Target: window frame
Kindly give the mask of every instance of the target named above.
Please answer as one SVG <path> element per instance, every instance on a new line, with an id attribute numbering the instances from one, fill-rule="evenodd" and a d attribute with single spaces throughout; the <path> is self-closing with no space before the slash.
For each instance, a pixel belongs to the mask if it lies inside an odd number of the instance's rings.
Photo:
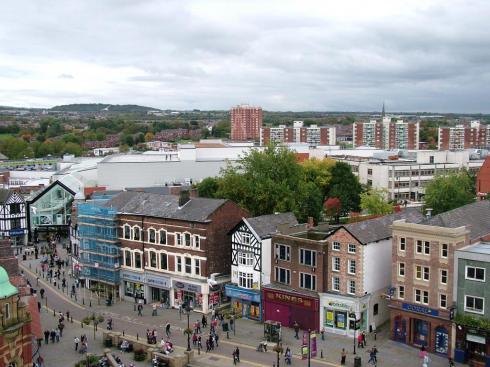
<path id="1" fill-rule="evenodd" d="M 290 285 L 291 283 L 291 270 L 287 268 L 279 267 L 276 266 L 275 269 L 275 278 L 276 282 L 283 284 Z M 284 274 L 286 277 L 287 282 L 284 282 L 280 280 L 280 277 L 281 271 L 284 271 Z"/>
<path id="2" fill-rule="evenodd" d="M 349 281 L 348 279 L 347 292 L 348 294 L 355 295 L 357 290 L 356 281 L 351 279 Z M 354 285 L 354 292 L 352 292 L 352 285 Z"/>
<path id="3" fill-rule="evenodd" d="M 469 265 L 465 265 L 465 279 L 479 282 L 485 282 L 486 278 L 486 269 L 481 267 Z M 477 270 L 482 270 L 483 272 L 483 279 L 477 278 L 476 276 L 477 274 Z M 474 269 L 474 277 L 472 277 L 468 276 L 468 270 L 470 269 Z"/>
<path id="4" fill-rule="evenodd" d="M 446 259 L 448 258 L 449 248 L 449 244 L 445 243 L 442 243 L 441 246 L 440 257 Z M 444 257 L 444 252 L 446 252 L 446 254 Z M 444 250 L 444 246 L 446 247 Z"/>
<path id="5" fill-rule="evenodd" d="M 159 255 L 159 269 L 164 270 L 168 270 L 168 254 L 163 252 L 160 252 Z M 162 260 L 163 256 L 165 259 L 165 267 L 162 266 Z"/>
<path id="6" fill-rule="evenodd" d="M 348 259 L 348 264 L 347 273 L 350 275 L 355 275 L 357 271 L 357 264 L 355 259 Z M 351 268 L 354 268 L 354 270 L 352 273 Z"/>
<path id="7" fill-rule="evenodd" d="M 405 286 L 403 285 L 399 285 L 398 290 L 398 298 L 404 300 L 405 298 Z"/>
<path id="8" fill-rule="evenodd" d="M 132 235 L 131 232 L 132 232 L 131 227 L 129 224 L 124 224 L 123 227 L 123 239 L 131 240 L 132 239 Z M 128 230 L 128 231 L 126 234 L 126 230 Z M 127 236 L 125 235 L 127 234 Z"/>
<path id="9" fill-rule="evenodd" d="M 483 297 L 479 297 L 465 294 L 464 297 L 464 311 L 481 315 L 485 313 L 485 298 Z M 481 311 L 479 311 L 475 308 L 468 308 L 467 306 L 467 302 L 468 298 L 470 298 L 474 299 L 473 304 L 475 307 L 476 303 L 476 299 L 478 299 L 482 300 L 482 306 Z"/>
<path id="10" fill-rule="evenodd" d="M 175 259 L 176 263 L 176 272 L 181 273 L 183 272 L 182 261 L 182 256 L 175 256 L 176 260 Z"/>
<path id="11" fill-rule="evenodd" d="M 336 276 L 332 277 L 332 291 L 339 292 L 340 292 L 340 277 L 334 277 Z M 338 290 L 335 286 L 336 282 L 338 285 Z"/>
<path id="12" fill-rule="evenodd" d="M 238 273 L 238 286 L 245 289 L 253 289 L 253 273 L 249 273 L 240 271 Z"/>
<path id="13" fill-rule="evenodd" d="M 405 262 L 399 262 L 398 265 L 398 276 L 403 277 L 405 277 L 406 273 L 406 269 Z M 403 275 L 402 273 L 403 270 Z"/>
<path id="14" fill-rule="evenodd" d="M 440 269 L 440 284 L 447 285 L 448 275 L 448 270 L 446 269 Z M 445 272 L 445 275 L 443 275 L 443 272 Z M 445 281 L 442 280 L 445 278 Z"/>
<path id="15" fill-rule="evenodd" d="M 134 262 L 133 267 L 137 269 L 143 269 L 143 256 L 144 254 L 139 251 L 134 251 Z M 137 263 L 137 259 L 139 259 L 140 266 L 138 268 Z"/>
<path id="16" fill-rule="evenodd" d="M 399 240 L 399 251 L 404 252 L 406 251 L 406 237 L 400 237 Z"/>
<path id="17" fill-rule="evenodd" d="M 141 235 L 141 228 L 138 226 L 133 226 L 133 235 L 132 240 L 135 241 L 141 241 L 142 236 Z"/>
<path id="18" fill-rule="evenodd" d="M 197 258 L 194 258 L 194 274 L 198 276 L 201 276 L 201 260 Z"/>
<path id="19" fill-rule="evenodd" d="M 315 291 L 316 289 L 316 276 L 310 273 L 300 272 L 299 281 L 299 287 L 303 289 Z M 309 277 L 310 277 L 310 284 L 312 287 L 310 288 L 306 287 L 306 278 Z"/>
<path id="20" fill-rule="evenodd" d="M 337 241 L 333 241 L 332 244 L 332 250 L 335 251 L 341 251 L 341 243 Z M 339 248 L 336 248 L 337 247 Z"/>
<path id="21" fill-rule="evenodd" d="M 299 263 L 302 265 L 310 267 L 316 267 L 316 259 L 317 251 L 315 250 L 304 248 L 300 248 L 299 251 Z M 309 252 L 310 254 L 311 264 L 307 264 L 305 260 L 306 260 L 306 252 Z"/>
<path id="22" fill-rule="evenodd" d="M 250 252 L 238 251 L 237 257 L 238 259 L 238 265 L 249 266 L 253 266 L 254 254 Z"/>
<path id="23" fill-rule="evenodd" d="M 200 249 L 201 239 L 202 238 L 198 235 L 194 235 L 193 238 L 194 247 L 197 249 Z"/>
<path id="24" fill-rule="evenodd" d="M 184 258 L 184 273 L 187 274 L 191 275 L 193 274 L 192 269 L 193 271 L 192 257 L 186 256 Z"/>
<path id="25" fill-rule="evenodd" d="M 348 253 L 351 254 L 356 254 L 357 250 L 357 248 L 356 244 L 349 243 L 348 246 Z M 351 248 L 353 248 L 353 251 L 351 251 Z"/>
<path id="26" fill-rule="evenodd" d="M 175 241 L 175 245 L 178 246 L 182 246 L 182 234 L 178 232 L 176 232 L 175 234 L 174 232 Z"/>
<path id="27" fill-rule="evenodd" d="M 156 243 L 157 235 L 156 230 L 153 228 L 149 228 L 148 231 L 148 242 L 151 243 L 155 244 Z M 151 233 L 153 233 L 153 241 L 152 238 Z"/>
<path id="28" fill-rule="evenodd" d="M 439 308 L 446 309 L 447 309 L 447 294 L 443 293 L 440 293 L 439 296 Z M 443 304 L 443 297 L 445 298 L 444 301 L 444 307 Z"/>
<path id="29" fill-rule="evenodd" d="M 167 230 L 163 229 L 160 229 L 158 232 L 158 237 L 159 235 L 158 242 L 161 245 L 167 245 Z M 162 243 L 162 238 L 164 238 L 164 240 Z M 164 233 L 164 236 L 162 236 L 162 233 Z"/>
<path id="30" fill-rule="evenodd" d="M 284 244 L 280 243 L 275 243 L 275 248 L 274 246 L 275 252 L 275 259 L 277 260 L 291 262 L 291 246 L 289 245 Z M 282 246 L 285 250 L 285 259 L 281 258 L 281 250 Z"/>
<path id="31" fill-rule="evenodd" d="M 332 271 L 335 272 L 340 272 L 341 270 L 341 258 L 339 257 L 332 257 Z M 338 261 L 338 270 L 337 267 L 337 259 Z"/>

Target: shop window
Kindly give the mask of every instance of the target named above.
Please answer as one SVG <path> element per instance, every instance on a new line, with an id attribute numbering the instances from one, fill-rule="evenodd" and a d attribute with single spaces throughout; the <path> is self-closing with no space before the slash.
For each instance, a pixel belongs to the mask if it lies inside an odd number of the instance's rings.
<path id="1" fill-rule="evenodd" d="M 406 249 L 406 238 L 402 237 L 401 236 L 399 243 L 399 250 L 401 251 L 405 251 Z"/>
<path id="2" fill-rule="evenodd" d="M 194 264 L 195 274 L 197 275 L 201 275 L 200 266 L 200 259 L 194 259 L 194 262 L 195 266 Z"/>
<path id="3" fill-rule="evenodd" d="M 199 249 L 200 247 L 200 236 L 196 235 L 195 237 L 194 235 L 194 244 L 195 248 Z"/>
<path id="4" fill-rule="evenodd" d="M 332 280 L 332 289 L 335 291 L 340 291 L 340 278 L 338 277 L 333 277 Z"/>
<path id="5" fill-rule="evenodd" d="M 291 247 L 286 245 L 280 244 L 275 244 L 275 255 L 278 260 L 290 261 L 290 257 Z"/>
<path id="6" fill-rule="evenodd" d="M 125 266 L 130 267 L 132 266 L 132 252 L 128 250 L 126 250 L 124 251 L 125 255 Z"/>
<path id="7" fill-rule="evenodd" d="M 356 292 L 356 282 L 353 280 L 349 280 L 349 284 L 348 293 L 353 294 L 357 293 Z"/>
<path id="8" fill-rule="evenodd" d="M 185 246 L 190 247 L 191 245 L 191 234 L 189 233 L 184 233 L 184 242 Z"/>
<path id="9" fill-rule="evenodd" d="M 403 286 L 399 286 L 398 293 L 398 298 L 400 299 L 404 299 L 405 297 L 405 287 Z"/>
<path id="10" fill-rule="evenodd" d="M 340 257 L 333 257 L 332 260 L 332 270 L 337 272 L 340 271 Z"/>
<path id="11" fill-rule="evenodd" d="M 156 231 L 153 229 L 149 229 L 148 232 L 148 239 L 150 243 L 155 243 L 156 241 Z"/>
<path id="12" fill-rule="evenodd" d="M 485 269 L 471 266 L 466 266 L 466 279 L 470 280 L 481 281 L 485 282 Z"/>
<path id="13" fill-rule="evenodd" d="M 306 273 L 300 273 L 300 288 L 308 289 L 311 290 L 315 290 L 316 288 L 316 276 Z"/>
<path id="14" fill-rule="evenodd" d="M 275 277 L 277 282 L 290 285 L 290 271 L 291 270 L 282 268 L 276 267 L 275 268 Z"/>
<path id="15" fill-rule="evenodd" d="M 348 263 L 349 263 L 348 266 L 348 273 L 351 274 L 355 274 L 356 272 L 356 260 L 349 260 Z"/>
<path id="16" fill-rule="evenodd" d="M 131 239 L 131 229 L 129 225 L 124 225 L 124 239 Z"/>
<path id="17" fill-rule="evenodd" d="M 177 261 L 177 272 L 182 272 L 182 257 L 178 256 L 176 257 Z"/>
<path id="18" fill-rule="evenodd" d="M 335 241 L 333 241 L 332 244 L 332 249 L 335 251 L 340 251 L 341 247 L 341 244 L 339 242 Z"/>
<path id="19" fill-rule="evenodd" d="M 316 251 L 305 249 L 300 249 L 300 264 L 313 267 L 316 267 Z"/>
<path id="20" fill-rule="evenodd" d="M 240 287 L 250 289 L 253 287 L 253 274 L 251 273 L 239 272 L 238 276 L 239 284 Z"/>
<path id="21" fill-rule="evenodd" d="M 166 245 L 167 243 L 167 231 L 163 230 L 160 230 L 159 233 L 159 243 L 163 245 Z"/>
<path id="22" fill-rule="evenodd" d="M 168 261 L 167 254 L 165 253 L 160 253 L 160 269 L 163 270 L 168 270 Z"/>
<path id="23" fill-rule="evenodd" d="M 398 268 L 398 272 L 399 276 L 404 277 L 405 275 L 405 263 L 399 263 L 398 266 L 399 264 Z"/>
<path id="24" fill-rule="evenodd" d="M 443 243 L 442 245 L 441 243 L 441 257 L 443 258 L 447 258 L 448 256 L 448 244 Z"/>
<path id="25" fill-rule="evenodd" d="M 140 228 L 136 226 L 133 229 L 133 240 L 138 241 L 140 240 Z"/>
<path id="26" fill-rule="evenodd" d="M 474 313 L 483 314 L 484 306 L 484 298 L 477 297 L 473 296 L 465 295 L 465 305 L 464 309 L 465 311 Z"/>
<path id="27" fill-rule="evenodd" d="M 176 245 L 180 246 L 182 243 L 182 238 L 180 233 L 175 233 L 175 241 Z"/>
<path id="28" fill-rule="evenodd" d="M 134 253 L 135 257 L 135 268 L 141 269 L 142 268 L 141 253 L 137 252 Z"/>
<path id="29" fill-rule="evenodd" d="M 253 265 L 253 254 L 248 252 L 239 252 L 238 255 L 238 262 L 240 265 L 251 266 Z"/>
<path id="30" fill-rule="evenodd" d="M 156 252 L 152 251 L 149 252 L 150 256 L 150 267 L 155 268 L 157 268 L 157 257 Z"/>
<path id="31" fill-rule="evenodd" d="M 443 269 L 440 272 L 440 280 L 441 284 L 447 284 L 447 280 L 448 274 L 447 270 Z"/>
<path id="32" fill-rule="evenodd" d="M 445 294 L 440 294 L 440 299 L 439 304 L 440 308 L 442 308 L 446 309 L 447 307 L 447 295 Z"/>
<path id="33" fill-rule="evenodd" d="M 190 274 L 192 274 L 192 259 L 189 257 L 185 257 L 185 273 Z"/>
<path id="34" fill-rule="evenodd" d="M 352 254 L 356 253 L 356 245 L 354 244 L 348 244 L 348 252 Z"/>
<path id="35" fill-rule="evenodd" d="M 376 303 L 375 305 L 374 303 L 373 310 L 373 314 L 374 316 L 378 315 L 379 307 L 378 303 Z"/>

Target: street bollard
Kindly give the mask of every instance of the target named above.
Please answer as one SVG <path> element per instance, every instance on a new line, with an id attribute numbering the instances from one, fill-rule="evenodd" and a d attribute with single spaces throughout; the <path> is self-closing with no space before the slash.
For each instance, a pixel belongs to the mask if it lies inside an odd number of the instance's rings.
<path id="1" fill-rule="evenodd" d="M 56 316 L 55 309 L 53 309 L 53 316 Z"/>
<path id="2" fill-rule="evenodd" d="M 323 349 L 321 349 L 321 351 L 320 358 L 323 359 L 324 358 L 323 353 Z"/>
<path id="3" fill-rule="evenodd" d="M 72 315 L 70 319 L 71 323 L 73 323 L 73 319 Z"/>
<path id="4" fill-rule="evenodd" d="M 82 298 L 82 304 L 85 305 L 84 298 Z"/>
<path id="5" fill-rule="evenodd" d="M 226 334 L 228 340 L 229 338 L 229 332 L 227 330 Z"/>
<path id="6" fill-rule="evenodd" d="M 81 323 L 81 327 L 83 330 L 83 322 L 81 320 L 80 325 Z"/>
<path id="7" fill-rule="evenodd" d="M 90 299 L 90 302 L 89 307 L 92 307 L 92 304 Z"/>
<path id="8" fill-rule="evenodd" d="M 125 332 L 124 329 L 122 335 L 125 336 Z"/>
<path id="9" fill-rule="evenodd" d="M 136 336 L 137 340 L 139 340 L 139 336 L 138 332 Z"/>

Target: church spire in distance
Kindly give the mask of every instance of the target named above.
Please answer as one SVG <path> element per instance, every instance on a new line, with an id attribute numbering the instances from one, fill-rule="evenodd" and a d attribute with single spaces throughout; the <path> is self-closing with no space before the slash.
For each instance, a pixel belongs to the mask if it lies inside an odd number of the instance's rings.
<path id="1" fill-rule="evenodd" d="M 383 100 L 382 111 L 381 115 L 383 119 L 385 116 L 385 104 Z"/>

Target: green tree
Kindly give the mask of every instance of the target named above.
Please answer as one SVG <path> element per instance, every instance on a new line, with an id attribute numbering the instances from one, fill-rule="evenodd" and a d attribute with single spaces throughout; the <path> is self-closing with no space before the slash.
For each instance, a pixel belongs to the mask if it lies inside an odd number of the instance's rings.
<path id="1" fill-rule="evenodd" d="M 474 186 L 470 176 L 466 170 L 462 170 L 458 172 L 446 175 L 439 175 L 433 178 L 426 187 L 424 200 L 425 200 L 424 209 L 431 208 L 434 215 L 451 210 L 475 201 Z"/>
<path id="2" fill-rule="evenodd" d="M 359 211 L 360 195 L 362 189 L 357 177 L 352 172 L 351 168 L 347 163 L 341 162 L 336 162 L 334 166 L 331 169 L 331 173 L 332 177 L 330 181 L 330 186 L 326 197 L 338 197 L 342 205 L 341 207 L 344 214 L 350 211 Z"/>
<path id="3" fill-rule="evenodd" d="M 246 209 L 254 216 L 294 210 L 296 202 L 296 191 L 301 181 L 301 167 L 297 164 L 295 155 L 284 147 L 267 146 L 264 151 L 253 150 L 243 158 L 235 165 L 229 165 L 222 173 L 222 177 L 219 181 L 219 188 L 215 197 L 227 198 L 233 200 Z"/>
<path id="4" fill-rule="evenodd" d="M 387 202 L 385 198 L 386 196 L 387 190 L 370 189 L 370 190 L 360 194 L 360 205 L 361 209 L 366 211 L 370 214 L 389 214 L 393 212 L 393 206 Z"/>
<path id="5" fill-rule="evenodd" d="M 308 217 L 313 217 L 316 223 L 319 223 L 323 208 L 322 202 L 323 196 L 321 188 L 312 182 L 304 182 L 299 185 L 296 195 L 295 200 L 296 198 L 295 205 L 293 211 L 297 218 L 299 222 L 307 222 Z"/>
<path id="6" fill-rule="evenodd" d="M 66 154 L 72 154 L 76 156 L 81 156 L 82 154 L 82 149 L 80 145 L 75 143 L 69 142 L 65 144 L 63 152 Z"/>
<path id="7" fill-rule="evenodd" d="M 199 197 L 213 198 L 218 190 L 219 186 L 219 180 L 215 177 L 210 177 L 203 179 L 197 186 L 197 188 Z"/>
<path id="8" fill-rule="evenodd" d="M 305 182 L 312 182 L 320 188 L 323 198 L 327 195 L 329 189 L 329 185 L 332 177 L 331 172 L 332 167 L 335 165 L 335 161 L 327 158 L 323 159 L 308 159 L 301 163 L 302 169 L 302 177 Z"/>
<path id="9" fill-rule="evenodd" d="M 29 144 L 22 138 L 9 137 L 0 142 L 0 152 L 5 155 L 10 159 L 22 159 L 25 155 L 25 151 Z"/>

